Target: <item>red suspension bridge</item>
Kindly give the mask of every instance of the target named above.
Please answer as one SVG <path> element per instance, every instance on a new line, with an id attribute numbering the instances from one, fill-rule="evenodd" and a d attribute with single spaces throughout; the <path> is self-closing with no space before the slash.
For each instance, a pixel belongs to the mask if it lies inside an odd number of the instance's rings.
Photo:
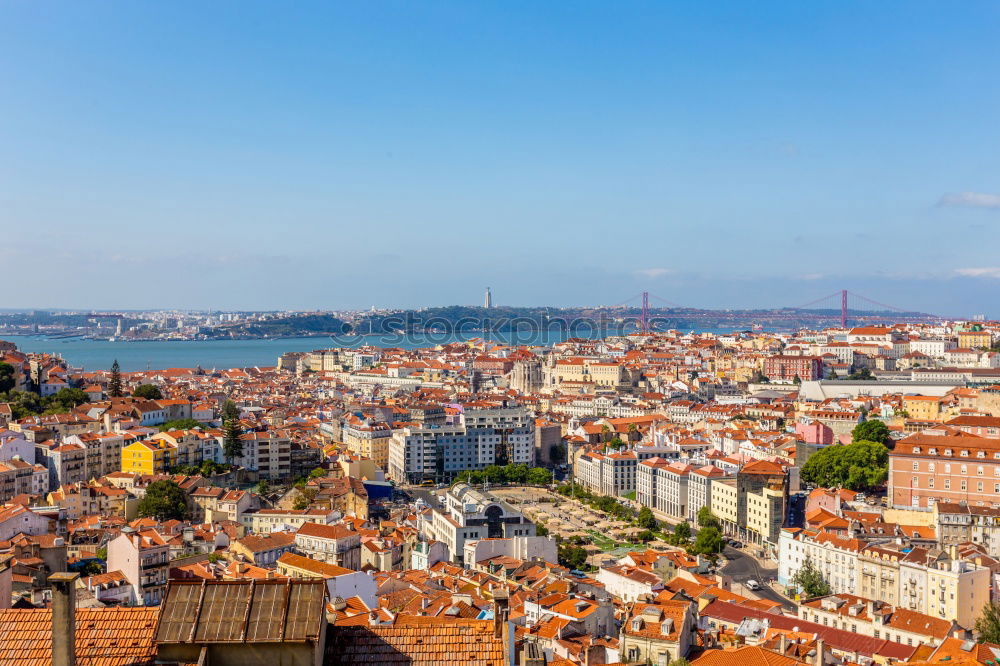
<path id="1" fill-rule="evenodd" d="M 940 317 L 931 314 L 908 310 L 880 302 L 847 290 L 840 290 L 797 306 L 770 309 L 714 310 L 683 306 L 645 291 L 611 307 L 612 309 L 639 310 L 638 325 L 642 331 L 651 330 L 654 318 L 681 319 L 688 321 L 743 322 L 751 319 L 774 324 L 801 322 L 805 320 L 839 325 L 844 328 L 850 324 L 881 323 L 923 323 L 939 321 Z"/>

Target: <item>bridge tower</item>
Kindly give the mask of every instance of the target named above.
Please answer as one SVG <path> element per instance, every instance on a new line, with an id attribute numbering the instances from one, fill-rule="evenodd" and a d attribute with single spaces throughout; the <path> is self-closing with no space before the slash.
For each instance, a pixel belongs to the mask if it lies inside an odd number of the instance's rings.
<path id="1" fill-rule="evenodd" d="M 641 330 L 643 334 L 648 332 L 648 322 L 649 300 L 649 295 L 648 291 L 643 291 L 642 296 Z"/>
<path id="2" fill-rule="evenodd" d="M 841 290 L 841 327 L 846 329 L 848 308 L 848 290 Z"/>

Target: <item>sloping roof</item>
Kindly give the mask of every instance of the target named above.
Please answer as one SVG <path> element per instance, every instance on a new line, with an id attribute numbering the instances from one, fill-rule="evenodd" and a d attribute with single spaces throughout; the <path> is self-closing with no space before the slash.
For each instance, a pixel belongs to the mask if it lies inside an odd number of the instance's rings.
<path id="1" fill-rule="evenodd" d="M 285 552 L 276 562 L 302 570 L 308 571 L 324 578 L 330 578 L 346 574 L 355 573 L 355 571 L 337 565 L 315 560 L 311 558 L 293 553 Z"/>
<path id="2" fill-rule="evenodd" d="M 416 666 L 435 666 L 441 664 L 461 664 L 465 666 L 504 666 L 504 639 L 495 637 L 492 620 L 468 620 L 439 617 L 399 616 L 392 625 L 330 627 L 332 637 L 328 644 L 325 663 L 329 665 L 376 665 L 380 664 Z"/>
<path id="3" fill-rule="evenodd" d="M 796 666 L 803 663 L 795 659 L 766 650 L 758 646 L 747 646 L 734 650 L 707 650 L 700 656 L 691 662 L 693 666 L 730 666 L 735 663 L 744 666 Z"/>
<path id="4" fill-rule="evenodd" d="M 143 666 L 153 664 L 156 654 L 153 639 L 159 608 L 81 608 L 76 610 L 76 633 L 75 652 L 78 666 Z M 51 629 L 51 609 L 9 609 L 0 611 L 0 664 L 12 666 L 49 666 L 52 662 Z"/>
<path id="5" fill-rule="evenodd" d="M 219 643 L 236 642 L 259 643 L 288 642 L 309 642 L 317 640 L 321 632 L 321 623 L 325 621 L 324 610 L 326 587 L 322 580 L 288 580 L 280 581 L 251 579 L 231 581 L 172 581 L 163 604 L 155 639 L 161 643 Z"/>

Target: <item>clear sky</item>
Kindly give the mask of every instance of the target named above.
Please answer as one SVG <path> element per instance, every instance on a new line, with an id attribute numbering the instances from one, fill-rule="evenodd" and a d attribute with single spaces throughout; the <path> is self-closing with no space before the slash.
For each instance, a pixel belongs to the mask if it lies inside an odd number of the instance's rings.
<path id="1" fill-rule="evenodd" d="M 645 289 L 678 304 L 708 307 L 796 306 L 843 287 L 886 303 L 943 314 L 1000 313 L 1000 2 L 891 2 L 438 2 L 103 2 L 8 0 L 0 4 L 0 221 L 7 307 L 327 308 L 477 304 L 489 284 L 496 304 L 615 304 Z"/>

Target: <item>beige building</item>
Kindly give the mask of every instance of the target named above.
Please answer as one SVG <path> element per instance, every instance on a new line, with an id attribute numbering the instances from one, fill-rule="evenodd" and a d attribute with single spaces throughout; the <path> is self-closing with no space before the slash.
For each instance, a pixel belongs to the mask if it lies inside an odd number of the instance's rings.
<path id="1" fill-rule="evenodd" d="M 840 629 L 864 636 L 895 641 L 901 644 L 913 646 L 922 644 L 938 645 L 959 628 L 954 621 L 935 617 L 846 593 L 812 599 L 800 604 L 798 610 L 799 617 L 803 620 Z"/>
<path id="2" fill-rule="evenodd" d="M 344 423 L 342 430 L 342 435 L 344 443 L 351 452 L 370 460 L 377 466 L 383 470 L 388 469 L 389 455 L 389 444 L 392 438 L 392 430 L 385 422 L 353 422 L 349 421 Z"/>
<path id="3" fill-rule="evenodd" d="M 721 521 L 724 531 L 732 534 L 737 528 L 739 522 L 738 505 L 738 493 L 737 482 L 735 478 L 724 478 L 711 480 L 711 491 L 710 504 L 712 512 Z"/>
<path id="4" fill-rule="evenodd" d="M 690 646 L 695 643 L 696 614 L 696 603 L 688 601 L 672 600 L 653 604 L 647 603 L 636 603 L 621 628 L 620 641 L 620 651 L 623 661 L 627 663 L 654 664 L 666 664 L 686 656 Z"/>

